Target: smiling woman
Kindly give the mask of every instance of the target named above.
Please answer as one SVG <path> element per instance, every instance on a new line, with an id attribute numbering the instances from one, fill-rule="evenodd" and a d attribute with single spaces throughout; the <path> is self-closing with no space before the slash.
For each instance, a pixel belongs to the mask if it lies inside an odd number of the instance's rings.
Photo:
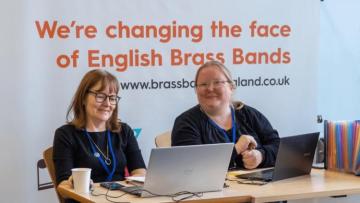
<path id="1" fill-rule="evenodd" d="M 185 145 L 208 144 L 230 142 L 234 142 L 234 148 L 229 168 L 244 168 L 252 169 L 258 167 L 267 167 L 274 166 L 279 143 L 279 137 L 277 131 L 273 129 L 271 125 L 264 115 L 255 109 L 240 102 L 235 102 L 231 100 L 236 87 L 232 79 L 230 71 L 221 63 L 216 61 L 210 61 L 199 67 L 195 77 L 195 89 L 199 104 L 178 116 L 175 121 L 172 133 L 172 146 Z"/>
<path id="2" fill-rule="evenodd" d="M 54 139 L 53 154 L 53 158 L 55 166 L 57 184 L 71 184 L 71 168 L 92 168 L 91 177 L 94 182 L 113 181 L 123 180 L 125 175 L 125 167 L 127 167 L 132 175 L 145 175 L 145 165 L 137 142 L 132 129 L 125 123 L 119 121 L 118 116 L 118 103 L 120 99 L 118 95 L 119 89 L 119 84 L 116 78 L 108 72 L 103 70 L 92 70 L 84 76 L 79 86 L 69 107 L 67 115 L 68 124 L 62 126 L 56 130 Z"/>

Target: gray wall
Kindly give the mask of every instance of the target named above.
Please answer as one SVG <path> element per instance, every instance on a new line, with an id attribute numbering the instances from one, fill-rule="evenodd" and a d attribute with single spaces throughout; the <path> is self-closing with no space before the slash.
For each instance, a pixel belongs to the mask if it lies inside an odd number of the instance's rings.
<path id="1" fill-rule="evenodd" d="M 360 94 L 358 89 L 360 86 L 360 0 L 325 0 L 321 2 L 320 19 L 319 55 L 318 68 L 318 86 L 316 87 L 318 91 L 318 114 L 322 115 L 324 119 L 333 120 L 337 120 L 360 119 Z M 325 203 L 360 202 L 360 195 L 352 195 L 345 198 L 325 198 L 289 201 L 293 203 L 304 202 L 318 202 Z M 322 124 L 319 124 L 319 130 L 322 131 Z"/>
<path id="2" fill-rule="evenodd" d="M 335 120 L 360 119 L 360 96 L 358 88 L 360 84 L 360 0 L 325 0 L 321 3 L 320 18 L 319 62 L 318 67 L 318 113 L 322 115 L 324 119 Z"/>

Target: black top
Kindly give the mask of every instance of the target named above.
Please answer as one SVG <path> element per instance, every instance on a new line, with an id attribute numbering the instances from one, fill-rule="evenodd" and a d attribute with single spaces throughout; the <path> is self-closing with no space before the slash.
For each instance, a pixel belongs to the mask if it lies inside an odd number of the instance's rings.
<path id="1" fill-rule="evenodd" d="M 245 134 L 253 136 L 258 144 L 257 149 L 262 153 L 264 158 L 259 167 L 267 167 L 274 166 L 279 145 L 280 138 L 277 131 L 273 129 L 270 123 L 263 114 L 262 114 L 257 110 L 241 103 L 234 103 L 235 113 L 236 135 L 236 139 L 237 141 L 242 134 Z M 223 143 L 228 142 L 225 140 L 232 140 L 232 133 L 230 128 L 227 132 L 228 139 L 225 138 L 223 132 L 210 123 L 207 115 L 201 110 L 200 105 L 196 105 L 176 118 L 172 132 L 172 146 L 189 145 L 206 144 Z M 242 156 L 237 154 L 235 148 L 234 148 L 229 168 L 243 168 Z"/>
<path id="2" fill-rule="evenodd" d="M 100 182 L 105 181 L 108 175 L 104 168 L 102 166 L 97 157 L 94 156 L 88 139 L 84 130 L 77 129 L 72 125 L 64 125 L 56 130 L 53 145 L 53 157 L 55 168 L 57 184 L 64 180 L 68 179 L 71 174 L 71 168 L 92 168 L 91 177 L 94 182 Z M 116 162 L 117 166 L 114 174 L 112 180 L 124 180 L 125 168 L 126 166 L 130 171 L 141 168 L 146 168 L 137 142 L 132 129 L 126 123 L 121 123 L 121 132 L 117 133 L 111 132 L 110 135 L 113 149 L 117 160 Z M 89 134 L 94 141 L 106 155 L 107 136 L 106 132 L 89 132 Z M 112 170 L 114 161 L 112 160 L 109 169 Z M 110 148 L 109 150 L 109 156 L 111 157 Z"/>

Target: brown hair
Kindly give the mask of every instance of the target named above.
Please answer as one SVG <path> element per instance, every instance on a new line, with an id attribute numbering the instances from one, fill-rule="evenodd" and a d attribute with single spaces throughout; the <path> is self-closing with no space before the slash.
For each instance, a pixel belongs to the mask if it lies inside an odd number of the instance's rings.
<path id="1" fill-rule="evenodd" d="M 220 70 L 225 76 L 230 84 L 231 84 L 232 88 L 234 88 L 236 87 L 232 79 L 231 73 L 228 68 L 225 67 L 225 65 L 217 61 L 211 60 L 213 61 L 209 61 L 200 66 L 197 71 L 195 77 L 195 86 L 197 85 L 199 74 L 202 69 L 213 66 Z"/>
<path id="2" fill-rule="evenodd" d="M 101 83 L 101 87 L 99 91 L 103 90 L 108 86 L 111 92 L 115 92 L 117 95 L 119 91 L 119 84 L 117 79 L 114 75 L 104 70 L 97 69 L 87 72 L 82 79 L 78 87 L 70 105 L 69 105 L 66 118 L 68 123 L 74 125 L 76 128 L 81 129 L 86 127 L 86 118 L 85 101 L 89 90 L 93 87 L 99 82 Z M 114 132 L 120 132 L 120 121 L 118 118 L 118 104 L 114 109 L 111 117 L 106 123 L 106 128 Z M 71 113 L 73 114 L 73 118 L 69 119 Z"/>

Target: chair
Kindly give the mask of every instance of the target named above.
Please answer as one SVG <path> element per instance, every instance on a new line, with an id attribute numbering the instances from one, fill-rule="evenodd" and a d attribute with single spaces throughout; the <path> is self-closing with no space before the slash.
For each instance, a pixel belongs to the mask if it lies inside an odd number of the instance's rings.
<path id="1" fill-rule="evenodd" d="M 45 163 L 44 159 L 40 159 L 39 161 L 38 159 L 37 166 L 37 179 L 38 191 L 47 189 L 54 188 L 54 185 L 52 181 L 43 183 L 40 183 L 40 169 L 45 169 L 47 168 Z"/>
<path id="2" fill-rule="evenodd" d="M 64 200 L 58 192 L 57 190 L 56 183 L 55 171 L 53 159 L 53 147 L 50 147 L 43 152 L 43 157 L 47 168 L 52 181 L 54 185 L 55 190 L 60 203 L 64 203 Z"/>
<path id="3" fill-rule="evenodd" d="M 171 147 L 171 131 L 167 131 L 155 137 L 155 143 L 156 147 Z"/>

